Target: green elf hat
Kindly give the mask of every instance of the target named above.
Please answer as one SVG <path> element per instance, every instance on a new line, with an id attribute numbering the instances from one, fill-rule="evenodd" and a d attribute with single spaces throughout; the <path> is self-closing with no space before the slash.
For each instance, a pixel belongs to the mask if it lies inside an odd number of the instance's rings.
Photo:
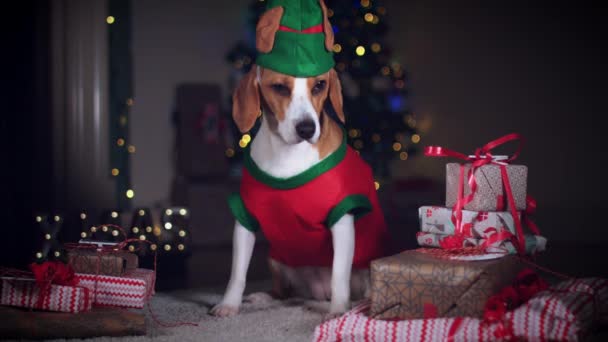
<path id="1" fill-rule="evenodd" d="M 322 0 L 268 0 L 267 10 L 260 18 L 256 28 L 256 47 L 259 53 L 256 61 L 257 65 L 296 77 L 308 77 L 320 75 L 330 70 L 334 65 L 332 50 L 334 41 L 333 30 L 327 18 L 327 8 Z"/>

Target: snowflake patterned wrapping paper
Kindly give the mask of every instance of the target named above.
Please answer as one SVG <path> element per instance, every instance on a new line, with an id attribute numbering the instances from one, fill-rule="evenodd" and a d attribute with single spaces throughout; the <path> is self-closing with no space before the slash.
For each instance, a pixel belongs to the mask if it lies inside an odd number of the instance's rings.
<path id="1" fill-rule="evenodd" d="M 422 342 L 445 341 L 497 341 L 505 326 L 513 328 L 508 333 L 519 341 L 576 341 L 584 339 L 594 325 L 605 320 L 608 313 L 608 280 L 599 278 L 587 278 L 562 281 L 549 289 L 538 293 L 530 300 L 514 310 L 506 313 L 503 325 L 499 322 L 489 323 L 479 319 L 466 317 L 404 320 L 400 321 L 385 321 L 371 318 L 369 314 L 370 305 L 369 301 L 364 301 L 342 316 L 322 323 L 315 328 L 313 341 L 318 342 L 348 341 L 363 342 L 418 341 Z"/>
<path id="2" fill-rule="evenodd" d="M 156 276 L 155 270 L 138 268 L 120 277 L 89 274 L 75 274 L 75 278 L 79 281 L 79 286 L 85 287 L 90 290 L 94 305 L 113 306 L 132 308 L 143 308 L 145 304 L 154 293 L 154 287 Z"/>
<path id="3" fill-rule="evenodd" d="M 440 234 L 423 232 L 417 232 L 416 236 L 419 247 L 442 247 L 441 241 L 453 235 Z M 547 240 L 545 237 L 538 235 L 532 235 L 526 234 L 524 237 L 526 254 L 533 254 L 545 251 Z M 518 251 L 510 240 L 500 240 L 485 246 L 485 250 L 489 253 L 505 253 L 514 254 Z M 484 246 L 486 241 L 485 239 L 469 237 L 462 239 L 462 247 L 471 247 Z"/>
<path id="4" fill-rule="evenodd" d="M 477 238 L 487 238 L 489 235 L 503 231 L 508 231 L 515 235 L 516 230 L 512 214 L 509 212 L 493 212 L 462 210 L 463 229 L 465 236 Z M 448 235 L 455 234 L 455 228 L 452 219 L 452 209 L 450 208 L 435 206 L 423 206 L 419 208 L 419 214 L 420 230 L 424 232 Z"/>
<path id="5" fill-rule="evenodd" d="M 491 164 L 480 166 L 475 170 L 474 174 L 477 185 L 477 188 L 472 201 L 465 205 L 463 209 L 477 211 L 500 211 L 510 209 L 505 193 L 499 165 Z M 507 165 L 506 168 L 515 203 L 516 210 L 526 210 L 527 183 L 528 168 L 524 165 Z M 457 163 L 446 163 L 446 206 L 451 208 L 454 207 L 458 199 L 458 192 L 460 180 L 460 170 L 461 164 Z M 467 181 L 467 176 L 472 164 L 464 164 L 464 196 L 471 194 L 471 190 Z"/>
<path id="6" fill-rule="evenodd" d="M 375 318 L 384 319 L 398 318 L 407 319 L 466 316 L 479 318 L 483 313 L 485 302 L 502 288 L 511 284 L 523 267 L 517 256 L 508 255 L 498 259 L 481 261 L 467 261 L 449 260 L 413 250 L 371 261 L 371 302 L 370 315 Z"/>

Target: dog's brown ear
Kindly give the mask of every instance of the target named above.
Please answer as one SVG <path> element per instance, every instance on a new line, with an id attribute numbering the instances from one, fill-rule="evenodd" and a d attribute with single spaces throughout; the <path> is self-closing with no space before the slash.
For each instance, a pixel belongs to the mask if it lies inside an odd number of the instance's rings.
<path id="1" fill-rule="evenodd" d="M 253 64 L 251 69 L 240 81 L 233 95 L 233 118 L 237 126 L 242 133 L 245 133 L 251 130 L 254 125 L 256 120 L 260 113 L 260 98 L 257 77 L 257 66 Z"/>
<path id="2" fill-rule="evenodd" d="M 265 12 L 260 18 L 256 27 L 256 47 L 259 52 L 264 53 L 268 53 L 273 49 L 276 32 L 279 30 L 280 23 L 284 10 L 282 6 L 277 6 Z"/>
<path id="3" fill-rule="evenodd" d="M 328 10 L 324 2 L 324 0 L 319 0 L 319 3 L 322 10 L 323 16 L 323 28 L 325 36 L 325 46 L 328 52 L 333 50 L 334 42 L 334 36 L 333 29 L 328 19 Z"/>
<path id="4" fill-rule="evenodd" d="M 336 71 L 332 68 L 329 72 L 329 98 L 332 105 L 335 111 L 342 123 L 345 123 L 345 116 L 343 110 L 343 101 L 341 84 L 338 75 Z"/>

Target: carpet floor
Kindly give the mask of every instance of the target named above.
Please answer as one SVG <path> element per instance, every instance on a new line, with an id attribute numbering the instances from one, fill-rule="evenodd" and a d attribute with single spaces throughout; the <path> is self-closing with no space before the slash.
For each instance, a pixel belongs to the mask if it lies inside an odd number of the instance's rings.
<path id="1" fill-rule="evenodd" d="M 321 323 L 323 315 L 322 310 L 327 308 L 329 303 L 305 300 L 295 298 L 281 301 L 277 300 L 261 303 L 243 303 L 241 311 L 237 316 L 226 318 L 217 318 L 208 314 L 211 307 L 220 301 L 224 288 L 198 290 L 194 289 L 180 291 L 164 292 L 158 292 L 153 298 L 150 304 L 151 311 L 158 321 L 168 324 L 178 322 L 198 323 L 198 326 L 163 327 L 156 323 L 147 309 L 143 310 L 147 317 L 147 334 L 143 336 L 111 337 L 102 337 L 85 339 L 89 342 L 95 342 L 118 341 L 122 342 L 151 340 L 156 341 L 250 341 L 254 342 L 277 341 L 311 341 L 315 326 Z M 262 291 L 269 288 L 269 283 L 262 281 L 248 285 L 248 293 Z M 74 340 L 56 339 L 50 341 L 76 341 Z"/>
<path id="2" fill-rule="evenodd" d="M 281 301 L 275 300 L 259 303 L 244 302 L 238 315 L 227 318 L 218 318 L 208 314 L 209 310 L 220 301 L 224 288 L 195 290 L 194 289 L 166 292 L 157 292 L 149 304 L 149 309 L 140 310 L 146 315 L 147 335 L 139 336 L 111 337 L 97 337 L 84 340 L 72 339 L 55 339 L 50 341 L 124 342 L 139 341 L 198 341 L 219 342 L 248 341 L 255 342 L 278 341 L 308 342 L 312 340 L 315 327 L 321 323 L 329 303 L 295 298 Z M 608 341 L 608 332 L 604 325 L 601 330 L 587 336 L 582 341 Z M 250 284 L 248 293 L 262 291 L 269 288 L 269 282 L 257 282 Z M 187 324 L 174 327 L 165 327 L 161 324 L 171 325 L 179 322 Z M 191 322 L 198 326 L 190 325 Z"/>

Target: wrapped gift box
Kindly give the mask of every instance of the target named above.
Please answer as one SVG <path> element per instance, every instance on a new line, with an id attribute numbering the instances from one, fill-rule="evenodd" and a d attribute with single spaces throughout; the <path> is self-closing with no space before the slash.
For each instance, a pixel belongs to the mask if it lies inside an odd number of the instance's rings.
<path id="1" fill-rule="evenodd" d="M 443 317 L 465 316 L 478 317 L 482 315 L 486 300 L 502 288 L 511 284 L 523 266 L 516 255 L 508 255 L 494 260 L 470 261 L 450 260 L 416 250 L 410 250 L 399 254 L 375 260 L 371 264 L 371 315 L 376 318 L 388 319 L 395 318 L 407 319 L 426 318 L 430 316 Z"/>
<path id="2" fill-rule="evenodd" d="M 450 239 L 454 235 L 448 235 L 423 232 L 418 232 L 416 235 L 418 245 L 422 247 L 443 247 L 442 242 L 446 239 Z M 545 237 L 538 235 L 530 235 L 526 234 L 524 237 L 526 254 L 533 254 L 545 251 L 547 242 Z M 505 252 L 511 254 L 517 253 L 517 250 L 510 240 L 503 240 L 487 245 L 485 250 L 490 253 L 494 252 L 498 253 Z M 467 238 L 462 238 L 458 241 L 461 242 L 459 247 L 473 247 L 484 246 L 486 239 L 469 237 Z"/>
<path id="3" fill-rule="evenodd" d="M 154 293 L 154 287 L 156 275 L 154 270 L 144 269 L 139 268 L 125 273 L 122 277 L 101 275 L 76 273 L 75 278 L 79 281 L 79 285 L 87 288 L 91 291 L 91 295 L 94 305 L 100 305 L 115 306 L 133 308 L 143 308 L 145 304 Z"/>
<path id="4" fill-rule="evenodd" d="M 504 231 L 508 231 L 515 235 L 516 230 L 513 218 L 510 212 L 491 212 L 463 210 L 462 215 L 463 228 L 465 236 L 477 238 L 485 238 L 492 234 Z M 452 219 L 452 208 L 433 206 L 423 206 L 419 208 L 420 231 L 424 232 L 448 235 L 455 234 L 455 228 Z M 518 214 L 521 219 L 521 213 Z"/>
<path id="5" fill-rule="evenodd" d="M 472 201 L 465 205 L 463 209 L 477 211 L 499 211 L 508 210 L 510 207 L 507 200 L 499 165 L 493 164 L 488 164 L 480 167 L 475 170 L 474 174 L 477 185 L 476 191 Z M 527 183 L 527 177 L 528 171 L 527 166 L 521 165 L 507 165 L 506 167 L 508 176 L 514 199 L 516 210 L 526 210 Z M 448 163 L 446 166 L 446 206 L 451 208 L 455 206 L 458 198 L 458 193 L 460 178 L 460 170 L 461 164 L 455 163 Z M 467 179 L 467 175 L 471 165 L 466 163 L 464 166 L 464 196 L 468 196 L 471 192 Z"/>
<path id="6" fill-rule="evenodd" d="M 0 277 L 0 305 L 14 306 L 60 312 L 77 313 L 89 310 L 91 309 L 92 300 L 90 292 L 88 288 L 77 286 L 65 286 L 52 284 L 48 294 L 41 304 L 41 306 L 38 305 L 40 290 L 34 279 Z"/>
<path id="7" fill-rule="evenodd" d="M 370 302 L 366 300 L 341 317 L 323 322 L 315 328 L 313 340 L 319 342 L 342 341 L 375 341 L 379 342 L 400 341 L 418 341 L 422 342 L 445 341 L 494 341 L 501 340 L 536 341 L 573 341 L 582 340 L 592 330 L 593 326 L 606 317 L 608 313 L 608 279 L 586 278 L 565 281 L 537 294 L 526 303 L 512 311 L 506 313 L 502 322 L 487 322 L 480 319 L 468 317 L 424 319 L 393 321 L 384 321 L 370 317 Z M 514 339 L 496 337 L 506 333 Z M 510 331 L 505 331 L 505 327 L 511 327 Z"/>
<path id="8" fill-rule="evenodd" d="M 138 267 L 138 255 L 123 250 L 101 253 L 91 249 L 72 249 L 67 252 L 68 258 L 68 262 L 72 267 L 76 273 L 97 274 L 115 276 L 121 276 L 127 272 L 134 270 Z"/>

